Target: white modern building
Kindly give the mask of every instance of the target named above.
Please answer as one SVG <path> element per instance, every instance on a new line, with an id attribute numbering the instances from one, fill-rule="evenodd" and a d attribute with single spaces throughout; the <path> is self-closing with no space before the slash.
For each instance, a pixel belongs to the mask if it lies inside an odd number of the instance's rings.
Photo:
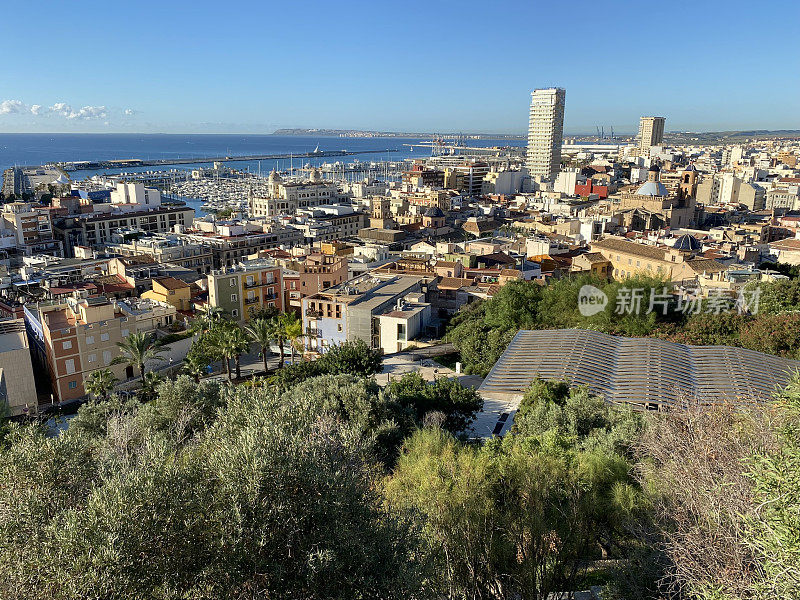
<path id="1" fill-rule="evenodd" d="M 161 204 L 161 195 L 160 191 L 154 188 L 147 188 L 143 183 L 118 183 L 116 189 L 111 191 L 110 196 L 111 204 L 115 205 L 126 204 L 138 205 L 140 207 L 159 207 Z"/>
<path id="2" fill-rule="evenodd" d="M 651 116 L 642 116 L 640 120 L 639 130 L 638 134 L 640 153 L 643 156 L 649 156 L 651 147 L 661 145 L 663 138 L 665 122 L 665 117 Z"/>
<path id="3" fill-rule="evenodd" d="M 534 89 L 531 96 L 529 123 L 527 157 L 527 166 L 532 178 L 538 181 L 552 181 L 558 174 L 560 170 L 563 130 L 565 99 L 565 90 L 561 88 Z"/>

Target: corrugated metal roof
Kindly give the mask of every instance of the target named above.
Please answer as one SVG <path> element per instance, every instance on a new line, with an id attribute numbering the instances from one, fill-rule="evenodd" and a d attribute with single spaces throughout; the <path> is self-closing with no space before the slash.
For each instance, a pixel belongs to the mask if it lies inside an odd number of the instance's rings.
<path id="1" fill-rule="evenodd" d="M 484 397 L 510 400 L 521 396 L 534 379 L 565 380 L 576 385 L 584 385 L 610 402 L 630 404 L 638 408 L 680 407 L 695 403 L 710 404 L 725 402 L 744 404 L 768 401 L 778 389 L 785 385 L 793 372 L 800 370 L 800 362 L 781 358 L 741 348 L 722 346 L 689 346 L 652 338 L 629 338 L 613 336 L 590 330 L 568 329 L 558 330 L 519 331 L 478 390 Z"/>

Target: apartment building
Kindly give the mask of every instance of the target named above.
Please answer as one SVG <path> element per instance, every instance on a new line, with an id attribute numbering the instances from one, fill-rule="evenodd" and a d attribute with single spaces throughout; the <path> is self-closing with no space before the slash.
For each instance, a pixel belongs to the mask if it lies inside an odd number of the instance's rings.
<path id="1" fill-rule="evenodd" d="M 118 343 L 136 331 L 148 331 L 168 325 L 174 321 L 176 312 L 174 307 L 166 304 L 143 300 L 133 299 L 127 301 L 113 302 L 101 295 L 83 298 L 68 298 L 65 302 L 31 305 L 25 307 L 25 321 L 32 338 L 37 346 L 37 355 L 42 357 L 49 374 L 54 399 L 59 402 L 76 400 L 86 395 L 84 384 L 94 371 L 108 368 L 121 381 L 137 376 L 132 365 L 111 364 L 120 353 Z"/>
<path id="2" fill-rule="evenodd" d="M 15 246 L 21 253 L 27 256 L 38 253 L 44 253 L 63 257 L 63 244 L 54 238 L 51 216 L 47 208 L 31 203 L 19 202 L 14 202 L 3 205 L 0 215 L 2 222 L 2 229 L 9 232 L 7 243 L 2 246 L 8 249 Z"/>
<path id="3" fill-rule="evenodd" d="M 190 241 L 175 235 L 157 235 L 125 242 L 105 244 L 105 251 L 122 256 L 150 256 L 156 263 L 169 263 L 194 270 L 199 274 L 205 274 L 211 271 L 213 264 L 213 256 L 209 246 Z"/>
<path id="4" fill-rule="evenodd" d="M 339 206 L 323 205 L 303 211 L 288 225 L 302 233 L 302 242 L 312 245 L 325 241 L 339 240 L 357 236 L 359 231 L 367 225 L 368 219 L 367 215 L 361 212 L 357 212 L 348 206 Z"/>
<path id="5" fill-rule="evenodd" d="M 242 321 L 249 321 L 253 309 L 272 307 L 280 311 L 285 311 L 283 290 L 282 269 L 271 260 L 257 260 L 238 264 L 233 267 L 212 271 L 208 276 L 209 306 L 221 309 L 233 318 Z"/>
<path id="6" fill-rule="evenodd" d="M 663 139 L 665 123 L 665 118 L 656 116 L 644 116 L 640 118 L 640 122 L 638 134 L 640 155 L 645 157 L 649 156 L 651 147 L 658 146 L 662 143 Z"/>
<path id="7" fill-rule="evenodd" d="M 677 282 L 696 281 L 700 283 L 715 281 L 720 281 L 727 268 L 719 262 L 698 255 L 702 248 L 696 239 L 687 234 L 678 238 L 674 247 L 647 245 L 612 237 L 607 238 L 591 243 L 591 253 L 599 253 L 611 264 L 607 266 L 607 275 L 619 280 L 639 274 L 665 276 L 668 280 Z"/>
<path id="8" fill-rule="evenodd" d="M 303 328 L 307 338 L 307 349 L 312 352 L 323 352 L 328 348 L 346 341 L 363 340 L 373 348 L 382 348 L 379 322 L 376 317 L 388 312 L 401 300 L 410 294 L 425 292 L 430 278 L 410 276 L 378 275 L 369 273 L 347 281 L 335 288 L 302 299 L 302 310 Z M 396 343 L 387 351 L 396 352 Z"/>
<path id="9" fill-rule="evenodd" d="M 56 233 L 61 236 L 68 251 L 72 253 L 75 246 L 103 246 L 113 241 L 112 236 L 115 231 L 121 229 L 136 230 L 152 234 L 164 234 L 174 231 L 176 225 L 187 227 L 192 225 L 195 214 L 194 209 L 186 206 L 159 206 L 152 208 L 139 208 L 137 204 L 134 210 L 102 212 L 66 218 L 56 229 Z M 105 205 L 113 208 L 121 205 Z"/>
<path id="10" fill-rule="evenodd" d="M 529 119 L 527 158 L 527 166 L 531 176 L 541 181 L 551 181 L 555 179 L 559 172 L 561 164 L 561 155 L 565 101 L 565 90 L 561 88 L 535 89 L 531 95 Z"/>
<path id="11" fill-rule="evenodd" d="M 214 223 L 200 221 L 196 223 L 197 230 L 180 233 L 179 237 L 208 248 L 211 252 L 213 269 L 222 269 L 233 266 L 244 260 L 249 256 L 265 250 L 275 249 L 281 246 L 292 246 L 301 242 L 303 236 L 299 230 L 287 227 L 234 222 Z"/>
<path id="12" fill-rule="evenodd" d="M 179 311 L 187 311 L 191 309 L 191 288 L 189 284 L 177 278 L 168 276 L 152 278 L 152 289 L 140 295 L 142 299 L 147 299 L 172 305 Z"/>
<path id="13" fill-rule="evenodd" d="M 380 346 L 386 354 L 401 352 L 413 344 L 413 340 L 424 333 L 431 321 L 432 313 L 430 303 L 418 301 L 418 297 L 424 298 L 423 294 L 416 295 L 410 294 L 404 299 L 398 300 L 395 306 L 390 310 L 376 317 Z"/>

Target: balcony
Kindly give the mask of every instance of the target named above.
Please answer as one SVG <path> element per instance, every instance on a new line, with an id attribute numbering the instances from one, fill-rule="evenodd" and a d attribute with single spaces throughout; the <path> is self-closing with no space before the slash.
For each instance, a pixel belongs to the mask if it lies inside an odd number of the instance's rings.
<path id="1" fill-rule="evenodd" d="M 245 298 L 244 303 L 245 305 L 249 305 L 254 304 L 259 302 L 259 298 L 257 297 L 247 297 L 249 298 Z"/>
<path id="2" fill-rule="evenodd" d="M 307 336 L 312 337 L 321 337 L 321 331 L 315 328 L 306 328 L 305 333 Z"/>
<path id="3" fill-rule="evenodd" d="M 319 318 L 323 316 L 323 312 L 321 311 L 308 309 L 305 313 L 306 317 L 311 318 Z"/>
<path id="4" fill-rule="evenodd" d="M 273 294 L 264 294 L 263 298 L 265 299 L 263 300 L 273 300 L 277 298 L 278 297 L 277 294 Z"/>

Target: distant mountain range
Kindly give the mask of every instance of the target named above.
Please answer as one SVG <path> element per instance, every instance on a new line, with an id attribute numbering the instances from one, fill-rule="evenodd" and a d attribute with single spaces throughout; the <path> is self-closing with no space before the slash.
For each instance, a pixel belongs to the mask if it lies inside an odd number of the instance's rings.
<path id="1" fill-rule="evenodd" d="M 348 138 L 390 137 L 407 138 L 435 138 L 439 137 L 449 139 L 460 138 L 477 140 L 481 139 L 518 140 L 527 139 L 525 134 L 473 133 L 411 132 L 355 130 L 308 128 L 286 128 L 276 130 L 273 135 L 294 136 L 328 136 Z M 710 132 L 687 132 L 671 131 L 665 133 L 665 138 L 668 143 L 679 144 L 710 144 L 743 141 L 750 139 L 800 138 L 800 130 L 787 130 L 741 130 Z M 589 140 L 596 136 L 588 134 L 565 134 L 565 137 L 575 138 L 579 140 Z M 618 134 L 618 138 L 627 138 L 632 136 L 626 134 Z"/>
<path id="2" fill-rule="evenodd" d="M 484 133 L 474 134 L 431 132 L 407 132 L 385 131 L 353 130 L 309 128 L 287 128 L 274 130 L 274 135 L 319 136 L 350 137 L 399 137 L 408 138 L 437 137 L 454 138 L 459 136 L 465 139 L 525 139 L 525 135 Z"/>
<path id="3" fill-rule="evenodd" d="M 690 143 L 695 142 L 710 143 L 744 141 L 750 139 L 800 138 L 800 130 L 790 130 L 745 130 L 713 132 L 665 132 L 665 138 L 672 143 Z"/>

